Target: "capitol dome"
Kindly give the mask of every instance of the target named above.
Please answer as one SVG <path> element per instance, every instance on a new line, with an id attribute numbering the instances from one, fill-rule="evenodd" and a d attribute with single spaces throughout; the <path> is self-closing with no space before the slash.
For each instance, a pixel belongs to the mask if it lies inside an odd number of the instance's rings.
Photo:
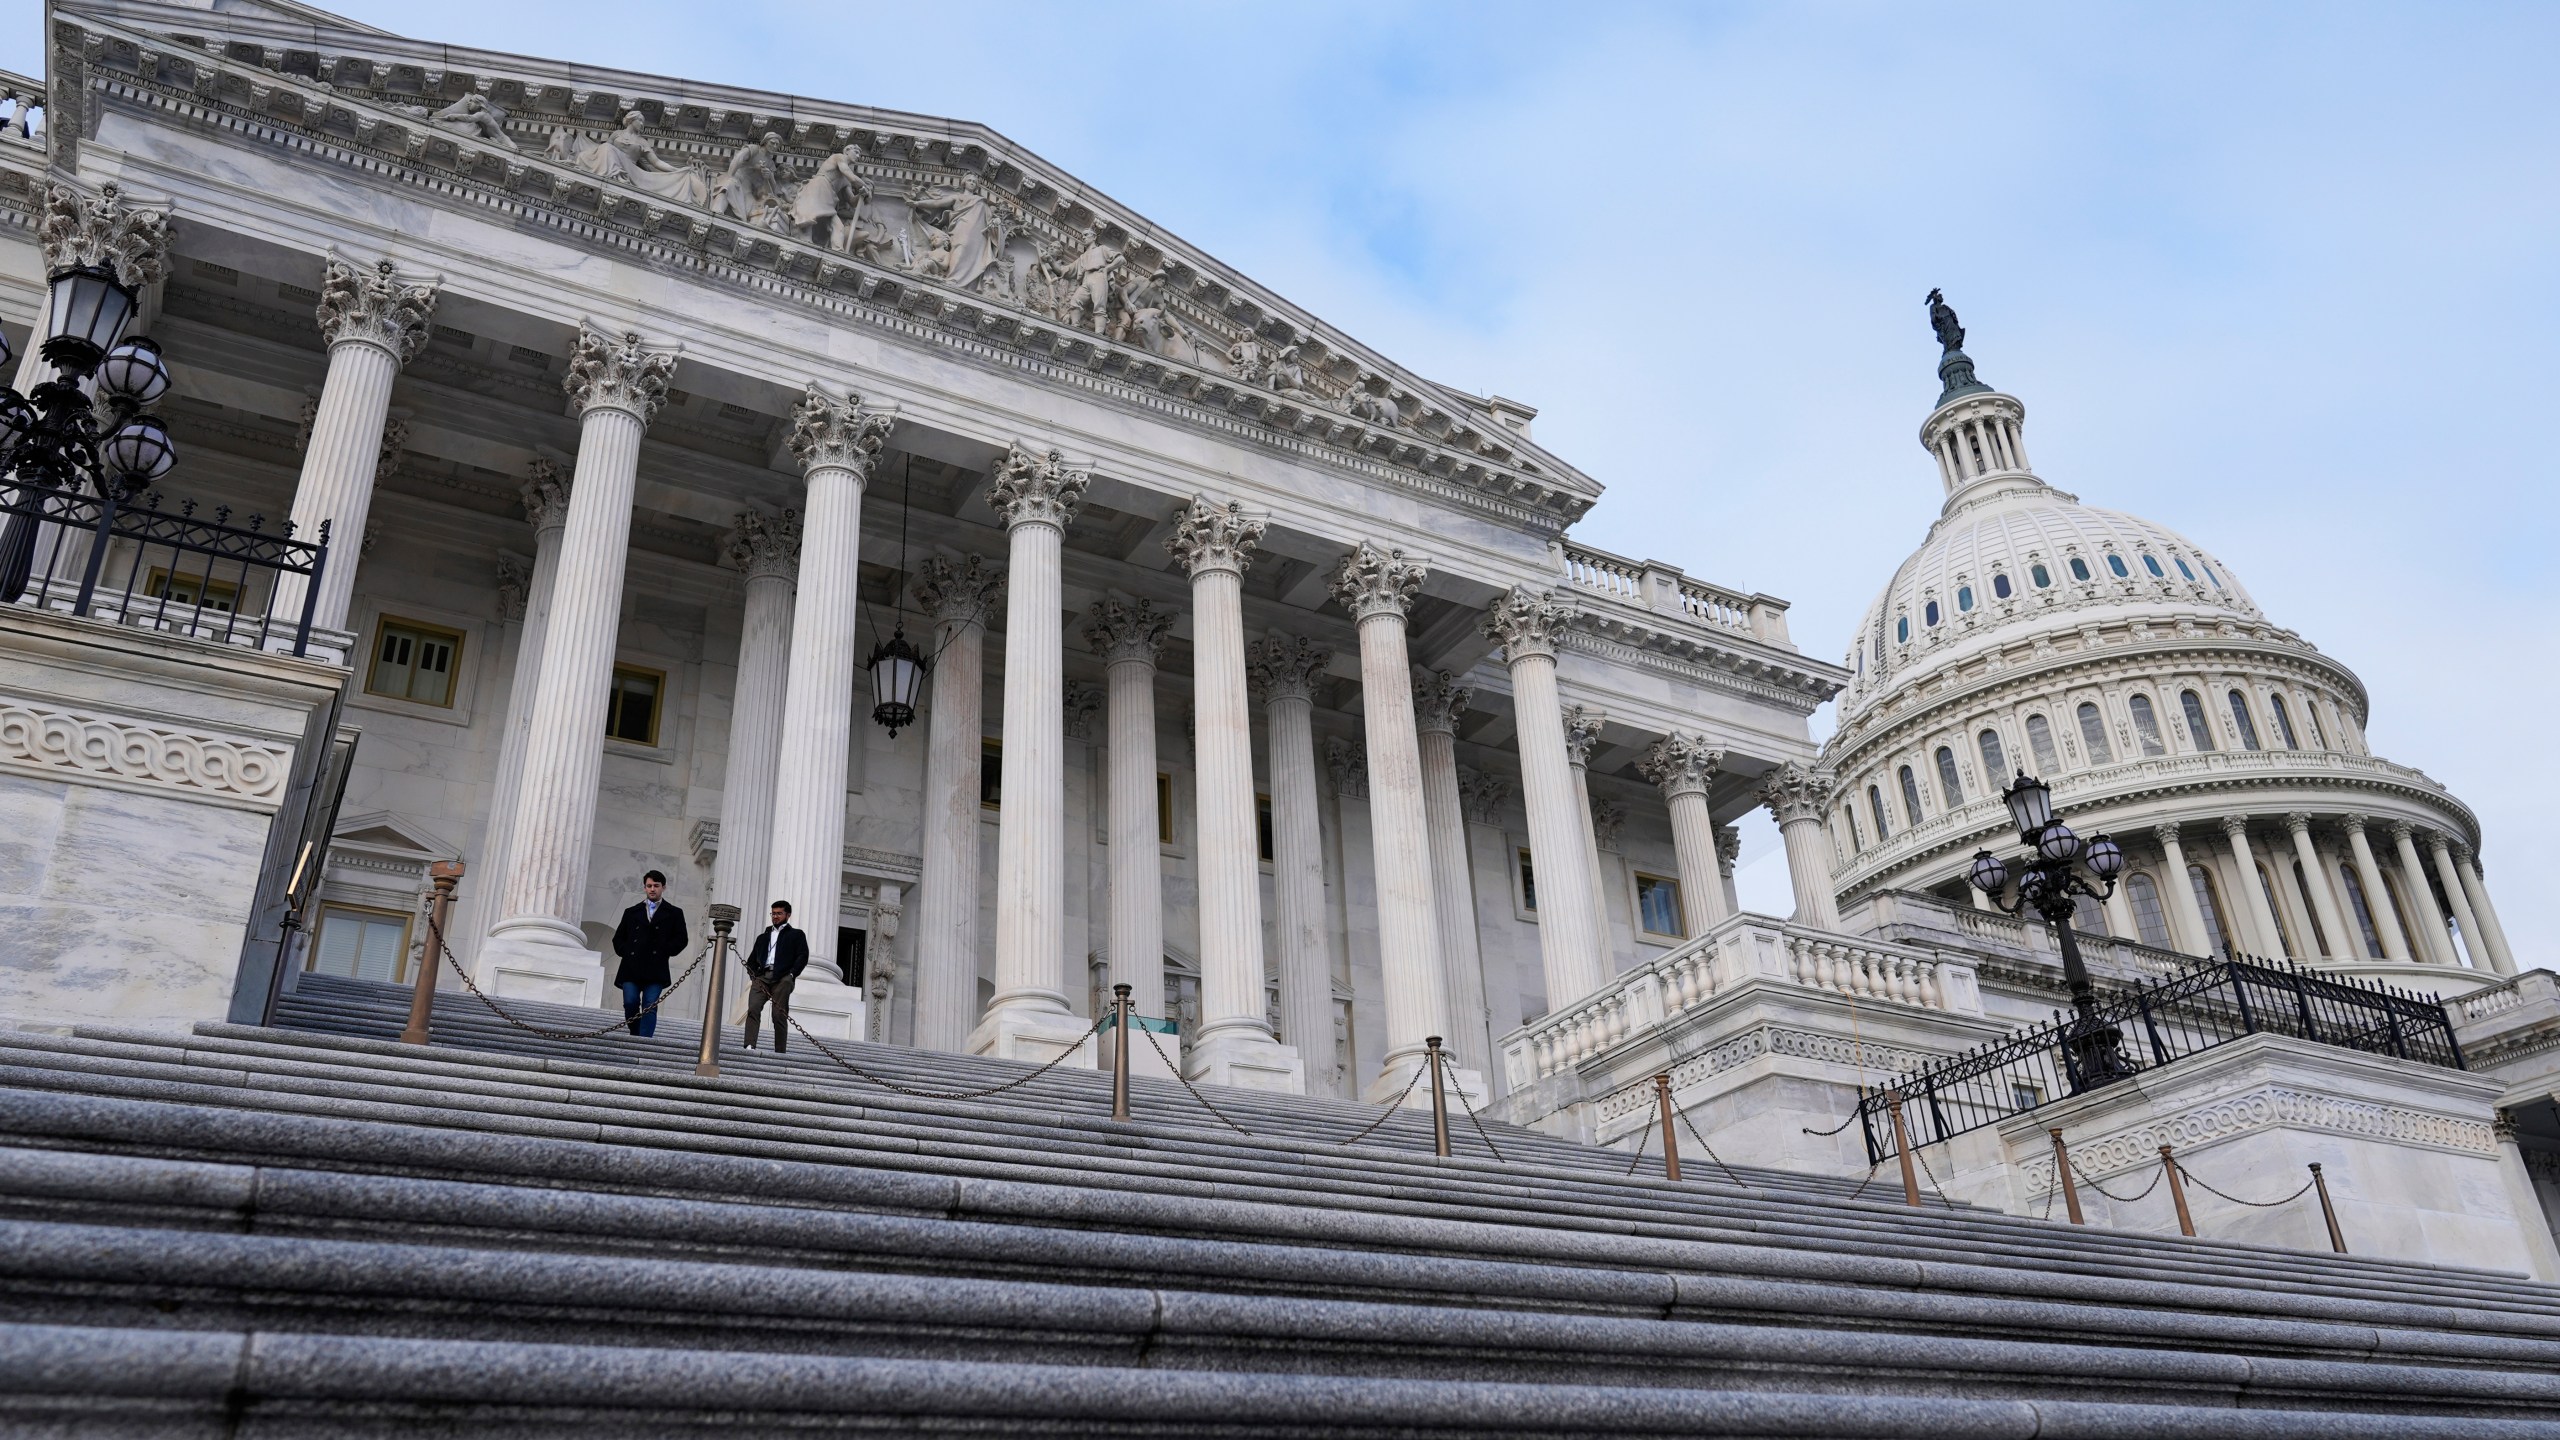
<path id="1" fill-rule="evenodd" d="M 1846 661 L 1853 678 L 1838 698 L 1838 729 L 1825 747 L 1836 892 L 1844 917 L 1883 897 L 1917 892 L 1972 909 L 1988 906 L 1964 880 L 1974 852 L 2016 846 L 2000 791 L 2019 772 L 2041 776 L 2081 834 L 2112 833 L 2134 861 L 2112 898 L 2083 907 L 2079 928 L 2177 957 L 2248 952 L 2391 973 L 2394 980 L 2447 991 L 2471 986 L 2461 969 L 2512 974 L 2513 961 L 2479 876 L 2477 818 L 2425 773 L 2372 755 L 2363 736 L 2370 700 L 2356 675 L 2300 635 L 2271 622 L 2224 559 L 2160 524 L 2083 503 L 2035 474 L 2023 447 L 2024 404 L 1978 381 L 1953 312 L 1932 295 L 1943 389 L 1918 438 L 1938 465 L 1942 512 L 1863 617 Z"/>

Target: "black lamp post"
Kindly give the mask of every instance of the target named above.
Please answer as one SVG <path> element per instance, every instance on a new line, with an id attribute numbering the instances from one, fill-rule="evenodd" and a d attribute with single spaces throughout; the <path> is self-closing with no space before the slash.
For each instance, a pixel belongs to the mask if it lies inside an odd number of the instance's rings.
<path id="1" fill-rule="evenodd" d="M 2122 1052 L 2120 1028 L 2097 1019 L 2095 994 L 2072 927 L 2079 895 L 2103 901 L 2112 894 L 2125 862 L 2121 849 L 2104 833 L 2084 840 L 2053 814 L 2049 786 L 2021 771 L 2003 796 L 2028 853 L 2016 864 L 2016 899 L 2004 899 L 2012 878 L 2012 866 L 1987 850 L 1977 851 L 1969 873 L 1970 882 L 2006 913 L 2019 914 L 2030 908 L 2055 931 L 2076 1018 L 2065 1033 L 2065 1057 L 2074 1094 L 2130 1077 L 2135 1069 Z"/>
<path id="2" fill-rule="evenodd" d="M 26 396 L 0 386 L 0 481 L 11 481 L 20 504 L 0 534 L 0 603 L 14 603 L 24 594 L 31 576 L 42 507 L 25 501 L 43 491 L 93 492 L 103 500 L 99 522 L 101 549 L 118 500 L 167 473 L 176 457 L 163 422 L 138 412 L 166 394 L 170 381 L 157 344 L 143 337 L 119 340 L 137 308 L 136 293 L 103 266 L 76 266 L 56 272 L 50 279 L 49 326 L 38 351 L 55 373 Z M 94 379 L 97 396 L 112 413 L 104 424 L 83 385 Z M 5 340 L 0 340 L 0 367 L 11 359 Z"/>

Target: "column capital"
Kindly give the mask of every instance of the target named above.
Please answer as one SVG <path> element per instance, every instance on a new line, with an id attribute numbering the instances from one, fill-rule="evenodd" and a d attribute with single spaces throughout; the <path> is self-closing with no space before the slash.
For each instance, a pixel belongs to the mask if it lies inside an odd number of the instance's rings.
<path id="1" fill-rule="evenodd" d="M 2163 823 L 2152 828 L 2155 841 L 2165 848 L 2175 845 L 2181 845 L 2181 826 L 2176 823 Z"/>
<path id="2" fill-rule="evenodd" d="M 2346 812 L 2336 817 L 2343 831 L 2351 835 L 2362 833 L 2367 827 L 2369 823 L 2368 817 L 2358 812 Z"/>
<path id="3" fill-rule="evenodd" d="M 1619 849 L 1619 836 L 1628 813 L 1626 806 L 1617 800 L 1604 797 L 1594 797 L 1591 804 L 1595 844 L 1599 849 L 1614 852 Z"/>
<path id="4" fill-rule="evenodd" d="M 1570 763 L 1577 768 L 1584 767 L 1606 721 L 1605 713 L 1578 703 L 1564 708 L 1562 715 L 1565 744 Z"/>
<path id="5" fill-rule="evenodd" d="M 572 473 L 553 459 L 538 456 L 528 468 L 520 493 L 528 520 L 538 535 L 543 531 L 560 529 L 566 525 L 572 486 Z"/>
<path id="6" fill-rule="evenodd" d="M 1455 683 L 1455 678 L 1447 672 L 1427 671 L 1418 672 L 1412 688 L 1418 731 L 1454 733 L 1458 719 L 1466 712 L 1472 699 L 1472 689 Z"/>
<path id="7" fill-rule="evenodd" d="M 919 563 L 910 593 L 927 617 L 939 622 L 983 625 L 1003 594 L 1007 576 L 978 555 L 968 555 L 956 560 L 941 556 L 929 556 Z"/>
<path id="8" fill-rule="evenodd" d="M 1093 717 L 1103 709 L 1106 697 L 1103 688 L 1088 682 L 1069 681 L 1063 686 L 1062 705 L 1064 732 L 1070 739 L 1091 740 Z"/>
<path id="9" fill-rule="evenodd" d="M 1368 763 L 1364 747 L 1335 736 L 1326 741 L 1326 762 L 1338 797 L 1349 799 L 1366 799 L 1369 793 Z"/>
<path id="10" fill-rule="evenodd" d="M 1515 661 L 1531 655 L 1554 656 L 1555 639 L 1575 613 L 1572 608 L 1524 587 L 1515 586 L 1488 610 L 1482 632 L 1505 649 L 1507 661 Z"/>
<path id="11" fill-rule="evenodd" d="M 2473 864 L 2474 856 L 2470 847 L 2459 842 L 2450 842 L 2447 847 L 2458 866 Z"/>
<path id="12" fill-rule="evenodd" d="M 1192 577 L 1223 570 L 1241 575 L 1250 563 L 1252 554 L 1267 525 L 1267 517 L 1250 514 L 1237 502 L 1218 503 L 1196 495 L 1175 518 L 1175 532 L 1164 541 L 1166 549 Z"/>
<path id="13" fill-rule="evenodd" d="M 1286 699 L 1312 700 L 1332 655 L 1330 650 L 1303 636 L 1274 635 L 1252 643 L 1247 647 L 1247 675 L 1252 694 L 1264 704 Z"/>
<path id="14" fill-rule="evenodd" d="M 495 590 L 499 617 L 503 622 L 516 623 L 524 620 L 531 583 L 531 563 L 523 557 L 502 551 L 497 557 Z"/>
<path id="15" fill-rule="evenodd" d="M 2307 812 L 2290 812 L 2283 817 L 2283 822 L 2290 833 L 2300 836 L 2309 834 L 2312 818 Z"/>
<path id="16" fill-rule="evenodd" d="M 1038 454 L 1026 449 L 1017 440 L 996 463 L 986 499 L 1003 519 L 1008 530 L 1027 525 L 1044 525 L 1063 531 L 1072 521 L 1091 482 L 1091 472 L 1068 467 L 1057 449 Z"/>
<path id="17" fill-rule="evenodd" d="M 844 468 L 867 480 L 893 427 L 895 418 L 892 412 L 861 409 L 859 396 L 850 392 L 840 399 L 826 395 L 814 380 L 809 382 L 792 412 L 788 445 L 806 473 L 822 468 Z"/>
<path id="18" fill-rule="evenodd" d="M 166 273 L 171 230 L 166 210 L 144 210 L 127 204 L 118 184 L 104 184 L 94 196 L 68 184 L 54 183 L 47 190 L 39 236 L 47 272 L 79 266 L 97 266 L 112 271 L 123 285 L 139 290 L 161 279 Z"/>
<path id="19" fill-rule="evenodd" d="M 1707 794 L 1723 758 L 1723 752 L 1710 746 L 1703 735 L 1682 735 L 1675 733 L 1657 740 L 1638 761 L 1639 770 L 1647 779 L 1661 788 L 1667 798 L 1686 793 Z"/>
<path id="20" fill-rule="evenodd" d="M 1820 821 L 1828 808 L 1836 787 L 1836 777 L 1824 770 L 1788 760 L 1768 773 L 1762 783 L 1762 801 L 1781 825 L 1799 821 Z"/>
<path id="21" fill-rule="evenodd" d="M 609 335 L 582 321 L 562 383 L 574 410 L 581 415 L 597 409 L 618 410 L 636 417 L 645 427 L 663 405 L 677 357 L 672 351 L 650 349 L 635 330 Z"/>
<path id="22" fill-rule="evenodd" d="M 2404 819 L 2394 819 L 2388 823 L 2387 830 L 2396 843 L 2406 843 L 2414 845 L 2416 829 L 2413 823 Z"/>
<path id="23" fill-rule="evenodd" d="M 756 511 L 738 511 L 721 547 L 724 562 L 743 573 L 750 580 L 770 578 L 796 583 L 801 539 L 801 520 L 797 511 L 787 509 L 778 516 L 768 516 Z"/>
<path id="24" fill-rule="evenodd" d="M 1380 614 L 1404 617 L 1427 572 L 1427 565 L 1397 549 L 1385 548 L 1363 539 L 1337 566 L 1332 577 L 1333 596 L 1359 622 Z"/>
<path id="25" fill-rule="evenodd" d="M 1082 634 L 1091 650 L 1109 664 L 1135 662 L 1154 667 L 1158 662 L 1162 643 L 1175 618 L 1144 598 L 1125 600 L 1107 597 L 1094 605 Z"/>
<path id="26" fill-rule="evenodd" d="M 2224 815 L 2218 822 L 2227 837 L 2245 838 L 2250 817 L 2244 815 Z"/>
<path id="27" fill-rule="evenodd" d="M 358 267 L 333 254 L 326 259 L 320 296 L 314 311 L 319 331 L 328 345 L 365 344 L 384 351 L 404 366 L 425 345 L 437 296 L 435 283 L 404 281 L 391 260 L 383 258 L 370 267 Z"/>
<path id="28" fill-rule="evenodd" d="M 1738 827 L 1718 824 L 1715 828 L 1715 844 L 1719 869 L 1722 875 L 1730 878 L 1738 862 L 1741 840 Z"/>
<path id="29" fill-rule="evenodd" d="M 1512 793 L 1511 783 L 1500 775 L 1460 767 L 1459 775 L 1462 810 L 1468 820 L 1474 823 L 1496 825 L 1501 823 L 1503 806 Z"/>

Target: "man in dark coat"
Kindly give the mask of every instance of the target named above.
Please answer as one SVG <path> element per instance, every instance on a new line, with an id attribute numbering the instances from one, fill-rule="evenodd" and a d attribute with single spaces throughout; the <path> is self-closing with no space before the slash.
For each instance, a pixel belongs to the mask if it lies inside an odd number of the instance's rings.
<path id="1" fill-rule="evenodd" d="M 623 998 L 627 1026 L 633 1035 L 646 1038 L 654 1034 L 658 1001 L 671 980 L 670 961 L 685 951 L 690 939 L 682 909 L 663 899 L 666 877 L 654 868 L 646 873 L 643 881 L 644 899 L 625 910 L 612 941 L 620 962 L 615 979 Z"/>
<path id="2" fill-rule="evenodd" d="M 770 907 L 771 926 L 756 938 L 744 962 L 749 979 L 744 1041 L 746 1049 L 756 1049 L 760 1014 L 769 1000 L 772 1006 L 774 1049 L 778 1054 L 787 1050 L 788 1001 L 799 974 L 807 967 L 810 952 L 805 932 L 789 924 L 792 908 L 787 901 L 775 900 Z"/>

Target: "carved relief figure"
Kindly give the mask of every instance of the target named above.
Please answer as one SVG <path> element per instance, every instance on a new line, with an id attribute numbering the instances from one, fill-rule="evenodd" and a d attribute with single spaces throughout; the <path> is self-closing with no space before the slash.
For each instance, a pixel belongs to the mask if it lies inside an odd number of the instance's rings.
<path id="1" fill-rule="evenodd" d="M 710 206 L 715 212 L 768 229 L 788 230 L 788 207 L 781 195 L 773 151 L 780 143 L 779 134 L 767 133 L 759 140 L 749 142 L 733 154 L 725 172 L 712 191 Z"/>
<path id="2" fill-rule="evenodd" d="M 640 129 L 645 117 L 635 109 L 624 116 L 618 129 L 602 143 L 590 142 L 573 130 L 556 131 L 547 154 L 598 177 L 616 181 L 666 199 L 697 206 L 707 205 L 713 186 L 709 176 L 696 164 L 672 162 L 661 157 Z"/>
<path id="3" fill-rule="evenodd" d="M 1169 307 L 1170 266 L 1161 266 L 1144 278 L 1134 278 L 1122 287 L 1122 318 L 1118 337 L 1161 357 L 1187 364 L 1199 364 L 1199 352 L 1186 327 Z"/>
<path id="4" fill-rule="evenodd" d="M 849 144 L 841 151 L 828 157 L 796 192 L 788 218 L 792 230 L 810 241 L 844 253 L 855 250 L 856 222 L 862 205 L 870 198 L 871 189 L 854 168 L 860 154 L 859 145 Z M 869 244 L 874 248 L 887 239 L 885 232 Z"/>
<path id="5" fill-rule="evenodd" d="M 1098 230 L 1089 230 L 1086 249 L 1065 264 L 1062 273 L 1067 289 L 1056 317 L 1062 323 L 1081 325 L 1098 334 L 1106 334 L 1110 317 L 1112 276 L 1122 257 L 1121 247 L 1103 240 Z"/>
<path id="6" fill-rule="evenodd" d="M 1306 393 L 1305 374 L 1300 357 L 1300 348 L 1294 344 L 1282 349 L 1272 364 L 1266 377 L 1272 389 L 1282 393 Z"/>
<path id="7" fill-rule="evenodd" d="M 1400 411 L 1391 399 L 1370 389 L 1370 385 L 1377 377 L 1364 370 L 1344 392 L 1339 401 L 1340 408 L 1353 419 L 1380 426 L 1393 427 L 1400 422 Z"/>
<path id="8" fill-rule="evenodd" d="M 947 225 L 934 228 L 938 239 L 923 273 L 940 276 L 959 288 L 970 288 L 997 260 L 997 216 L 993 209 L 986 181 L 975 175 L 964 176 L 958 187 L 917 187 L 909 192 L 910 204 L 919 212 L 948 212 Z"/>
<path id="9" fill-rule="evenodd" d="M 1247 333 L 1229 345 L 1227 356 L 1233 375 L 1250 382 L 1260 382 L 1266 378 L 1268 362 L 1261 341 L 1253 334 Z"/>
<path id="10" fill-rule="evenodd" d="M 466 95 L 426 117 L 430 123 L 453 132 L 484 140 L 511 150 L 519 148 L 503 129 L 508 113 L 479 93 Z"/>

